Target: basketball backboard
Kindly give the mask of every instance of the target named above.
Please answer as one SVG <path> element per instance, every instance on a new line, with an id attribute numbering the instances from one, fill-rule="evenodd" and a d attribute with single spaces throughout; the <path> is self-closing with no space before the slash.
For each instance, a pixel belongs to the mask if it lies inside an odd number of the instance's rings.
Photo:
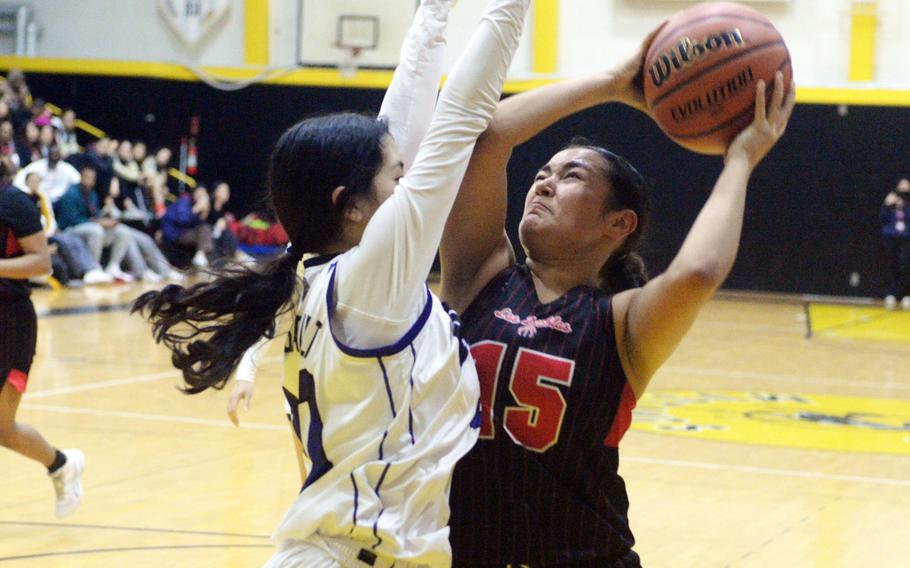
<path id="1" fill-rule="evenodd" d="M 400 47 L 418 5 L 418 0 L 301 0 L 300 11 L 298 58 L 300 64 L 308 66 L 332 66 L 345 67 L 354 63 L 357 67 L 378 68 L 394 68 L 398 63 Z"/>

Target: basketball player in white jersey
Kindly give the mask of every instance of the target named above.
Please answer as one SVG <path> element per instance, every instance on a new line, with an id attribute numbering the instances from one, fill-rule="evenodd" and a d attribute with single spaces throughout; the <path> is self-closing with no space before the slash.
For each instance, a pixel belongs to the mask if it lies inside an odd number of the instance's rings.
<path id="1" fill-rule="evenodd" d="M 519 39 L 529 0 L 491 0 L 471 41 L 445 85 L 428 132 L 407 175 L 403 176 L 404 163 L 384 121 L 359 115 L 344 114 L 306 120 L 290 128 L 277 143 L 270 162 L 269 187 L 275 210 L 294 243 L 289 253 L 261 269 L 230 267 L 214 280 L 185 289 L 176 285 L 142 295 L 133 307 L 149 314 L 156 338 L 173 350 L 173 363 L 182 370 L 188 394 L 223 386 L 246 351 L 264 336 L 294 330 L 293 348 L 302 358 L 296 384 L 284 384 L 298 424 L 307 423 L 306 444 L 313 465 L 303 489 L 274 534 L 281 547 L 267 567 L 304 566 L 308 568 L 451 566 L 451 550 L 448 540 L 448 490 L 454 463 L 472 447 L 477 438 L 479 386 L 457 319 L 425 285 L 448 214 L 478 135 L 487 127 Z M 295 269 L 306 253 L 316 254 L 305 262 L 304 282 L 298 282 Z M 285 314 L 276 330 L 274 317 Z"/>
<path id="2" fill-rule="evenodd" d="M 399 147 L 405 173 L 409 170 L 430 124 L 436 103 L 443 70 L 443 59 L 446 42 L 445 34 L 452 0 L 422 0 L 401 47 L 400 61 L 380 108 L 379 117 L 389 124 L 389 132 Z M 254 383 L 262 357 L 271 338 L 265 337 L 246 352 L 234 373 L 234 384 L 227 406 L 227 413 L 234 425 L 239 425 L 238 412 L 241 408 L 248 411 L 254 388 Z M 292 348 L 294 340 L 290 333 L 281 338 L 285 341 L 284 369 L 285 377 L 296 377 L 299 369 L 299 354 Z M 295 431 L 294 440 L 302 481 L 305 480 L 311 465 L 305 448 Z M 293 414 L 287 402 L 285 406 L 289 419 L 293 420 Z M 302 264 L 297 271 L 302 278 Z"/>

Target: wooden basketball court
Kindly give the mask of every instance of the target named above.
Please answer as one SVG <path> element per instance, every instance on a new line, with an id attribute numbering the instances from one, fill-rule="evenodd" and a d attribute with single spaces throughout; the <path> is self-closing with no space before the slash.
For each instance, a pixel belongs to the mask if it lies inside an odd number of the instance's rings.
<path id="1" fill-rule="evenodd" d="M 910 343 L 835 333 L 805 339 L 805 313 L 802 304 L 720 299 L 711 303 L 674 357 L 655 378 L 622 445 L 622 470 L 630 493 L 632 525 L 645 566 L 651 567 L 910 567 Z M 53 490 L 42 468 L 8 451 L 0 453 L 4 481 L 0 493 L 0 566 L 97 567 L 121 566 L 240 567 L 261 565 L 272 551 L 268 536 L 299 489 L 299 475 L 280 395 L 280 345 L 274 344 L 261 374 L 252 408 L 236 430 L 225 416 L 226 391 L 187 397 L 174 388 L 178 380 L 163 349 L 152 344 L 147 325 L 121 307 L 141 291 L 139 286 L 36 293 L 35 302 L 40 311 L 38 356 L 19 418 L 37 427 L 54 445 L 83 448 L 87 456 L 84 503 L 73 516 L 61 522 L 53 517 Z M 889 325 L 899 318 L 908 326 L 910 312 L 888 316 Z"/>

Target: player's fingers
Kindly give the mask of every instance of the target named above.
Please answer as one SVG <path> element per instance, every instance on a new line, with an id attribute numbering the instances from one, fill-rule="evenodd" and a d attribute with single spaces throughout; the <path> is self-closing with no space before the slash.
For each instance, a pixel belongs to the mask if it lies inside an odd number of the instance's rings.
<path id="1" fill-rule="evenodd" d="M 233 409 L 228 411 L 228 415 L 231 421 L 235 427 L 239 427 L 239 419 L 237 414 L 236 409 Z"/>
<path id="2" fill-rule="evenodd" d="M 754 123 L 759 124 L 765 120 L 766 114 L 766 105 L 765 90 L 766 86 L 764 80 L 759 80 L 756 86 L 755 108 Z"/>
<path id="3" fill-rule="evenodd" d="M 791 87 L 786 99 L 781 115 L 781 126 L 785 128 L 795 107 L 796 97 L 796 91 L 795 84 L 791 83 Z"/>
<path id="4" fill-rule="evenodd" d="M 244 410 L 248 412 L 250 410 L 250 406 L 252 397 L 252 391 L 245 396 L 244 401 Z"/>
<path id="5" fill-rule="evenodd" d="M 769 119 L 772 124 L 776 125 L 778 122 L 782 108 L 785 92 L 783 85 L 783 73 L 779 71 L 775 73 L 770 114 Z"/>

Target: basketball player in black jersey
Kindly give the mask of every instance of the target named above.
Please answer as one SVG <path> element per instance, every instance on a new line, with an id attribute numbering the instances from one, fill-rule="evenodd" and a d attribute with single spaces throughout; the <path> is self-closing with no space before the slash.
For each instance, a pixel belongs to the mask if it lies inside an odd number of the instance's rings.
<path id="1" fill-rule="evenodd" d="M 15 419 L 22 396 L 26 390 L 37 341 L 37 320 L 27 279 L 50 273 L 51 261 L 47 240 L 38 209 L 27 194 L 10 184 L 12 166 L 5 157 L 0 162 L 0 445 L 40 463 L 46 467 L 56 493 L 55 513 L 59 517 L 68 516 L 80 505 L 82 497 L 81 476 L 86 458 L 79 449 L 60 450 L 49 444 L 36 429 Z"/>
<path id="2" fill-rule="evenodd" d="M 504 230 L 507 196 L 506 168 L 512 149 L 567 115 L 611 100 L 645 110 L 638 81 L 647 40 L 640 54 L 611 73 L 568 81 L 517 95 L 501 102 L 491 125 L 478 143 L 442 240 L 442 298 L 460 312 L 480 376 L 482 396 L 481 440 L 458 465 L 453 479 L 451 533 L 455 567 L 640 567 L 627 515 L 629 499 L 618 471 L 618 445 L 631 421 L 631 411 L 657 369 L 674 351 L 699 313 L 731 270 L 740 237 L 747 183 L 753 169 L 783 134 L 794 105 L 794 92 L 785 93 L 779 73 L 767 108 L 763 82 L 758 85 L 754 122 L 729 145 L 722 174 L 668 271 L 648 281 L 636 249 L 650 209 L 642 177 L 627 161 L 599 147 L 576 143 L 555 154 L 539 171 L 527 195 L 519 232 L 528 262 L 519 266 Z"/>

